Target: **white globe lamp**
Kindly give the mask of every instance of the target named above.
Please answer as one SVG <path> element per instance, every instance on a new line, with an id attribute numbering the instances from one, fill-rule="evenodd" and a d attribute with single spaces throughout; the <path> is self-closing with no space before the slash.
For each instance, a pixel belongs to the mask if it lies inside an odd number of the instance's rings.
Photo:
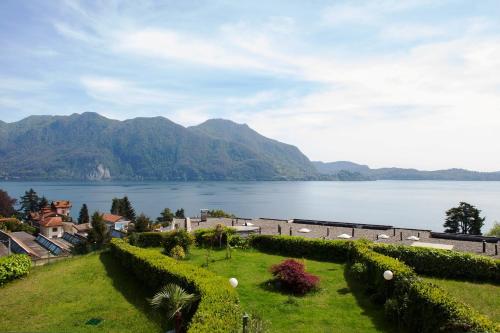
<path id="1" fill-rule="evenodd" d="M 237 279 L 233 277 L 234 278 L 230 278 L 229 281 L 230 285 L 234 288 L 236 288 L 238 285 L 238 281 Z"/>
<path id="2" fill-rule="evenodd" d="M 394 275 L 392 271 L 388 270 L 387 270 L 385 271 L 384 271 L 383 275 L 384 279 L 388 281 L 392 280 Z"/>

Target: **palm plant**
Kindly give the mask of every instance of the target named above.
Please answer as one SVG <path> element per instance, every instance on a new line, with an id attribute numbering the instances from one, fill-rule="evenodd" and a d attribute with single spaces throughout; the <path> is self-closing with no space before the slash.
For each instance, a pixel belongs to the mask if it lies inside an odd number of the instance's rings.
<path id="1" fill-rule="evenodd" d="M 152 307 L 159 310 L 165 310 L 167 316 L 170 320 L 174 319 L 175 329 L 175 333 L 180 333 L 182 325 L 182 311 L 187 310 L 200 298 L 196 295 L 187 292 L 181 287 L 175 284 L 171 283 L 165 286 L 158 292 L 149 301 Z"/>

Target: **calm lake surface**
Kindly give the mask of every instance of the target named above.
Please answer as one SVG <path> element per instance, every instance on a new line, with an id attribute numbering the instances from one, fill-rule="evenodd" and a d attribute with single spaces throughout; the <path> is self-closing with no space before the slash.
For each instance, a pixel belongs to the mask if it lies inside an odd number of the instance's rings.
<path id="1" fill-rule="evenodd" d="M 425 228 L 441 232 L 446 210 L 463 201 L 476 205 L 486 217 L 485 230 L 489 229 L 494 221 L 500 221 L 500 182 L 417 181 L 375 181 L 371 182 L 116 182 L 94 183 L 70 182 L 0 182 L 0 188 L 7 191 L 11 196 L 18 198 L 30 187 L 50 200 L 68 199 L 73 202 L 72 216 L 77 217 L 81 204 L 86 203 L 91 210 L 109 211 L 112 198 L 128 195 L 137 213 L 143 212 L 155 219 L 164 206 L 174 209 L 183 207 L 190 216 L 198 215 L 201 208 L 220 208 L 242 217 L 301 218 L 381 224 L 387 224 L 402 227 Z"/>

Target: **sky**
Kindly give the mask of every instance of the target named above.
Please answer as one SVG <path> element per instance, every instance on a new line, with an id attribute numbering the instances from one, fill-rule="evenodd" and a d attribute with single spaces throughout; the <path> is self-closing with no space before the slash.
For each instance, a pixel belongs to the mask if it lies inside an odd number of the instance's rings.
<path id="1" fill-rule="evenodd" d="M 210 118 L 224 118 L 248 125 L 263 135 L 295 145 L 312 160 L 332 161 L 348 160 L 376 167 L 395 166 L 430 170 L 456 167 L 482 171 L 500 170 L 500 1 L 421 0 L 319 1 L 279 0 L 251 1 L 188 0 L 180 1 L 39 1 L 1 0 L 0 5 L 0 120 L 14 122 L 31 115 L 63 115 L 93 111 L 114 119 L 128 119 L 136 117 L 164 116 L 184 126 L 196 125 Z"/>

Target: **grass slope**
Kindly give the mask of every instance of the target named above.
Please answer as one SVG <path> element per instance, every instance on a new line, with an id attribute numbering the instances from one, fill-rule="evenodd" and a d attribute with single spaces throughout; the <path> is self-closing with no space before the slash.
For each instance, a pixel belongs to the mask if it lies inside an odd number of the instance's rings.
<path id="1" fill-rule="evenodd" d="M 266 283 L 271 277 L 268 268 L 273 264 L 281 262 L 285 257 L 265 254 L 251 250 L 233 250 L 232 259 L 225 260 L 225 251 L 212 251 L 211 259 L 215 261 L 210 263 L 208 269 L 219 275 L 229 278 L 236 277 L 240 283 L 237 288 L 244 311 L 252 313 L 259 313 L 266 320 L 270 322 L 270 332 L 316 332 L 354 332 L 358 333 L 369 332 L 391 332 L 390 326 L 386 325 L 382 308 L 372 305 L 365 296 L 356 291 L 356 287 L 346 281 L 344 273 L 344 265 L 307 260 L 306 264 L 307 270 L 321 277 L 321 288 L 319 292 L 302 297 L 292 297 L 266 288 Z M 194 248 L 188 260 L 201 266 L 205 261 L 206 250 Z"/>
<path id="2" fill-rule="evenodd" d="M 95 253 L 70 259 L 34 269 L 26 278 L 9 283 L 0 289 L 0 307 L 2 311 L 0 323 L 0 332 L 131 332 L 135 333 L 144 332 L 161 332 L 160 324 L 148 314 L 149 308 L 146 302 L 146 297 L 151 296 L 116 263 L 109 253 Z M 99 325 L 95 326 L 86 325 L 85 322 L 94 317 L 105 319 Z"/>
<path id="3" fill-rule="evenodd" d="M 486 283 L 475 283 L 471 282 L 441 279 L 431 278 L 424 278 L 427 280 L 441 287 L 447 291 L 457 299 L 469 305 L 481 313 L 487 316 L 492 320 L 500 323 L 500 286 Z"/>

